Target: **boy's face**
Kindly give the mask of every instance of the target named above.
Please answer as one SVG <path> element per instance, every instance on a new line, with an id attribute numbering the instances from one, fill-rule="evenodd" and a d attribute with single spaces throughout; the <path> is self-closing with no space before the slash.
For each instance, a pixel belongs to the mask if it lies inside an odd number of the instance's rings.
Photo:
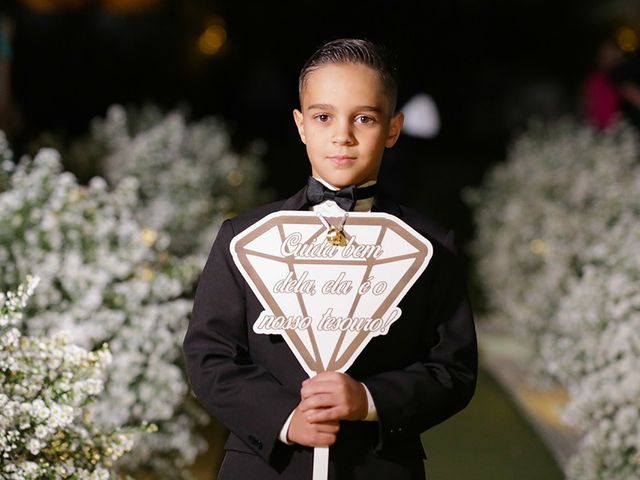
<path id="1" fill-rule="evenodd" d="M 384 149 L 394 145 L 400 133 L 403 121 L 402 113 L 392 116 L 390 101 L 375 70 L 361 64 L 327 64 L 310 73 L 306 80 L 306 84 L 301 94 L 301 111 L 294 110 L 294 117 L 301 139 L 305 145 L 312 169 L 312 175 L 321 178 L 338 188 L 353 184 L 358 185 L 377 178 Z"/>

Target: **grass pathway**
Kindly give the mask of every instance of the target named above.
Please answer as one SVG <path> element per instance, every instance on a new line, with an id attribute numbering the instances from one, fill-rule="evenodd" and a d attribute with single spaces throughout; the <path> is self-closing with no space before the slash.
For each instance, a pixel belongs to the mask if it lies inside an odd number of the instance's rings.
<path id="1" fill-rule="evenodd" d="M 526 421 L 521 416 L 506 394 L 491 376 L 484 372 L 480 372 L 477 392 L 469 407 L 451 419 L 423 434 L 422 439 L 429 458 L 426 463 L 429 480 L 563 480 L 563 475 L 548 450 Z"/>

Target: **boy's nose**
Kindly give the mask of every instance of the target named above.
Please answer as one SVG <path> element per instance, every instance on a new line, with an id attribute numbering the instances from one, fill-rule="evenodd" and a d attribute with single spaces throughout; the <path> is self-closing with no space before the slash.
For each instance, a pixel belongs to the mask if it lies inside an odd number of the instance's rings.
<path id="1" fill-rule="evenodd" d="M 349 124 L 340 122 L 341 123 L 337 124 L 333 133 L 333 143 L 340 145 L 349 145 L 354 143 L 354 139 L 352 131 Z"/>

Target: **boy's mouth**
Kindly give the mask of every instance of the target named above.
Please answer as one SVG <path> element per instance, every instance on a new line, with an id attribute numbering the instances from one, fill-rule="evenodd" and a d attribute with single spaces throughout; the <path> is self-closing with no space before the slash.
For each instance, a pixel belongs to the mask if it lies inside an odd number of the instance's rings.
<path id="1" fill-rule="evenodd" d="M 356 158 L 355 156 L 343 155 L 337 154 L 339 155 L 332 155 L 327 158 L 332 161 L 334 164 L 341 165 L 352 163 Z"/>

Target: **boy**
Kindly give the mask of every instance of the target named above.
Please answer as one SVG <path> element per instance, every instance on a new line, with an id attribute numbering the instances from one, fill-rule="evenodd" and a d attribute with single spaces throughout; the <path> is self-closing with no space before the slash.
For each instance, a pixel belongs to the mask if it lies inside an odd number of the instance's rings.
<path id="1" fill-rule="evenodd" d="M 311 163 L 312 176 L 307 186 L 287 200 L 269 204 L 223 223 L 199 282 L 192 317 L 184 343 L 186 365 L 194 391 L 206 408 L 231 430 L 219 479 L 311 479 L 313 446 L 331 446 L 329 479 L 424 479 L 423 453 L 419 434 L 466 407 L 475 389 L 477 359 L 475 333 L 459 259 L 455 252 L 453 235 L 391 200 L 375 194 L 375 185 L 384 149 L 393 146 L 401 131 L 403 115 L 395 112 L 397 89 L 394 73 L 381 51 L 368 41 L 347 39 L 329 42 L 315 52 L 302 69 L 299 80 L 300 110 L 294 110 L 294 119 Z M 434 250 L 432 261 L 399 304 L 403 314 L 386 335 L 373 338 L 346 374 L 326 372 L 309 379 L 280 335 L 256 335 L 251 328 L 263 308 L 234 264 L 229 249 L 231 238 L 273 211 L 313 209 L 327 216 L 339 216 L 347 210 L 384 212 L 396 215 L 432 242 Z"/>

